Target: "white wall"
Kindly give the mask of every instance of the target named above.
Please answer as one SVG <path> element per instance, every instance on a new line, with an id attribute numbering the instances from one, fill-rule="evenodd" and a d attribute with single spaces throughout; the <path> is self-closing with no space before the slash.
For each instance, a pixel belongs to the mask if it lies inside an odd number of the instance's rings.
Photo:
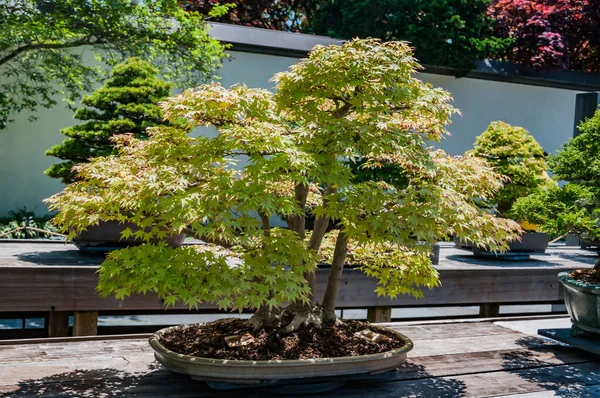
<path id="1" fill-rule="evenodd" d="M 510 124 L 523 127 L 528 130 L 548 153 L 554 153 L 572 136 L 575 110 L 576 91 L 497 82 L 493 81 L 427 74 L 420 74 L 418 78 L 437 87 L 442 87 L 452 93 L 455 105 L 463 115 L 455 115 L 449 128 L 452 135 L 444 140 L 439 146 L 452 155 L 461 154 L 472 147 L 476 137 L 484 131 L 491 121 L 501 120 Z"/>
<path id="2" fill-rule="evenodd" d="M 419 78 L 436 86 L 443 87 L 453 94 L 455 106 L 461 110 L 464 116 L 455 116 L 449 129 L 453 135 L 441 142 L 440 147 L 453 155 L 462 154 L 471 147 L 475 139 L 491 121 L 502 120 L 528 129 L 549 154 L 555 151 L 572 135 L 576 91 L 572 91 L 479 80 L 427 74 L 420 74 Z M 41 200 L 61 190 L 60 182 L 43 175 L 44 170 L 58 160 L 44 155 L 44 151 L 63 140 L 60 129 L 74 124 L 73 113 L 62 103 L 51 109 L 42 109 L 37 112 L 38 120 L 30 123 L 25 114 L 16 115 L 16 121 L 8 126 L 8 130 L 0 130 L 0 215 L 4 215 L 10 211 L 23 206 L 40 214 L 48 212 Z M 242 81 L 250 87 L 274 88 L 269 80 L 274 73 L 285 70 L 298 59 L 250 53 L 231 52 L 231 58 L 225 61 L 220 72 L 222 85 L 228 86 Z"/>

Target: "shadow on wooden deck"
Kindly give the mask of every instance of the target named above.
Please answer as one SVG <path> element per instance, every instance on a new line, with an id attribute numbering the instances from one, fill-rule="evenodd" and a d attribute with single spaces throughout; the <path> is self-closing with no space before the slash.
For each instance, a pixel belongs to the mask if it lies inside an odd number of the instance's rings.
<path id="1" fill-rule="evenodd" d="M 528 350 L 502 354 L 505 362 L 503 367 L 509 375 L 516 376 L 521 379 L 536 383 L 546 391 L 552 391 L 554 397 L 577 398 L 600 396 L 600 373 L 597 366 L 589 361 L 599 358 L 590 354 L 584 353 L 571 347 L 558 345 L 540 345 L 540 339 L 535 337 L 524 337 L 515 342 Z M 505 380 L 509 383 L 509 377 Z"/>
<path id="2" fill-rule="evenodd" d="M 227 391 L 210 389 L 205 383 L 193 380 L 187 376 L 178 374 L 162 369 L 159 364 L 154 363 L 150 366 L 149 373 L 130 373 L 111 368 L 94 370 L 77 370 L 20 382 L 17 390 L 1 394 L 0 397 L 22 398 L 39 397 L 191 397 L 243 398 L 248 397 L 280 398 L 285 395 L 271 392 L 266 388 L 258 389 L 249 388 Z M 447 398 L 463 396 L 465 386 L 463 382 L 447 378 L 434 378 L 424 370 L 423 366 L 406 363 L 402 368 L 383 379 L 376 379 L 371 382 L 348 382 L 339 389 L 322 394 L 308 395 L 312 397 L 328 397 L 335 398 L 362 397 L 395 398 L 404 396 L 419 397 L 442 397 Z M 307 396 L 293 394 L 294 397 Z"/>

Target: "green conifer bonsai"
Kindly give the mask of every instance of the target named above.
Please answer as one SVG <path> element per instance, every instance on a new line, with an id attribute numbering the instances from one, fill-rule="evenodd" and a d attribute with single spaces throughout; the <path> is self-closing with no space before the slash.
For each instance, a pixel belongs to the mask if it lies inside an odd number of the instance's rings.
<path id="1" fill-rule="evenodd" d="M 474 198 L 489 199 L 502 187 L 500 176 L 482 159 L 475 156 L 453 157 L 431 149 L 428 142 L 441 140 L 454 109 L 450 104 L 450 95 L 413 77 L 419 66 L 406 42 L 352 41 L 341 46 L 317 47 L 288 71 L 275 75 L 277 93 L 238 85 L 227 89 L 217 84 L 203 85 L 166 100 L 161 106 L 167 121 L 185 118 L 197 126 L 215 126 L 218 135 L 190 137 L 183 128 L 162 125 L 150 128 L 150 139 L 141 140 L 129 135 L 118 136 L 119 153 L 77 166 L 78 180 L 47 200 L 53 210 L 60 211 L 55 220 L 72 235 L 104 219 L 133 223 L 145 229 L 123 231 L 124 238 L 133 233 L 147 241 L 171 231 L 185 231 L 210 244 L 171 248 L 162 243 L 149 243 L 112 252 L 99 269 L 99 291 L 123 299 L 132 294 L 155 292 L 169 306 L 181 302 L 193 308 L 201 302 L 212 302 L 224 309 L 255 309 L 255 315 L 247 322 L 250 327 L 281 334 L 335 322 L 335 301 L 345 262 L 354 264 L 378 281 L 377 294 L 394 297 L 402 293 L 422 297 L 421 288 L 438 286 L 438 275 L 429 258 L 432 246 L 440 239 L 453 234 L 496 250 L 506 248 L 506 239 L 516 238 L 520 227 L 512 221 L 497 218 L 476 206 Z M 348 163 L 360 159 L 365 167 L 401 166 L 407 183 L 357 178 Z M 315 270 L 320 261 L 332 264 L 324 297 L 315 297 Z M 306 204 L 311 201 L 316 218 L 314 231 L 305 231 Z M 288 221 L 288 228 L 273 227 L 270 220 L 277 215 Z M 329 219 L 337 220 L 340 230 L 325 232 Z"/>
<path id="2" fill-rule="evenodd" d="M 74 118 L 84 122 L 61 130 L 61 134 L 67 136 L 63 143 L 52 147 L 45 153 L 66 161 L 51 166 L 44 174 L 54 178 L 59 178 L 66 184 L 73 182 L 77 177 L 72 169 L 74 165 L 87 162 L 92 158 L 116 153 L 115 144 L 111 139 L 116 135 L 130 133 L 137 138 L 144 139 L 148 137 L 146 131 L 148 127 L 170 123 L 162 121 L 162 112 L 157 103 L 170 94 L 171 84 L 158 78 L 158 70 L 149 63 L 139 58 L 132 58 L 115 66 L 106 82 L 92 94 L 84 97 L 82 102 L 86 107 L 77 108 Z"/>
<path id="3" fill-rule="evenodd" d="M 501 216 L 511 218 L 513 205 L 518 198 L 524 197 L 534 192 L 549 181 L 546 174 L 547 166 L 543 149 L 527 130 L 501 121 L 493 121 L 481 135 L 476 138 L 472 154 L 486 160 L 495 171 L 506 178 L 505 184 L 486 205 L 492 208 Z M 516 220 L 527 220 L 526 215 L 522 215 Z"/>

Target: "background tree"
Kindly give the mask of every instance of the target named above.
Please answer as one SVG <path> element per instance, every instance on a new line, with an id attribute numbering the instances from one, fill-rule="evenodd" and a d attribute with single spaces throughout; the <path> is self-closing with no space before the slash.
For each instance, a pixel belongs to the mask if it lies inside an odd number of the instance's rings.
<path id="1" fill-rule="evenodd" d="M 133 234 L 146 240 L 184 231 L 213 244 L 175 248 L 149 243 L 111 253 L 100 269 L 100 291 L 123 298 L 133 293 L 155 291 L 169 306 L 179 301 L 193 307 L 202 301 L 216 303 L 222 308 L 258 310 L 250 322 L 254 327 L 271 326 L 288 333 L 303 324 L 318 325 L 335 319 L 335 302 L 344 263 L 351 262 L 378 280 L 377 293 L 386 295 L 411 294 L 422 297 L 421 287 L 436 287 L 439 278 L 428 257 L 435 242 L 451 234 L 493 249 L 506 248 L 506 238 L 515 238 L 519 228 L 513 221 L 496 218 L 474 205 L 474 198 L 490 198 L 501 185 L 500 178 L 482 159 L 472 156 L 453 158 L 440 151 L 431 152 L 428 142 L 440 140 L 453 112 L 449 94 L 421 82 L 413 76 L 418 66 L 407 43 L 354 40 L 342 46 L 315 47 L 307 59 L 301 60 L 287 72 L 275 75 L 277 93 L 237 85 L 229 89 L 213 84 L 191 89 L 164 102 L 163 111 L 168 121 L 184 117 L 198 126 L 210 125 L 218 128 L 217 136 L 190 138 L 183 129 L 164 126 L 153 127 L 149 141 L 119 135 L 120 155 L 97 159 L 77 167 L 81 179 L 48 200 L 52 209 L 60 211 L 55 220 L 72 235 L 102 220 L 133 222 L 143 228 Z M 400 165 L 409 183 L 397 186 L 383 180 L 357 179 L 347 161 L 361 159 L 365 166 Z M 322 261 L 332 264 L 325 295 L 319 306 L 313 297 L 316 265 Z M 316 219 L 312 234 L 305 230 L 306 204 L 310 199 Z M 288 221 L 288 229 L 271 227 L 270 218 L 277 215 Z M 325 233 L 330 218 L 337 220 L 341 229 Z M 293 303 L 282 311 L 279 306 L 283 302 Z M 248 161 L 239 165 L 240 154 Z"/>
<path id="2" fill-rule="evenodd" d="M 543 149 L 528 131 L 521 127 L 513 126 L 504 122 L 496 121 L 491 123 L 483 133 L 476 138 L 472 154 L 485 159 L 496 172 L 508 178 L 504 185 L 490 201 L 489 205 L 493 206 L 500 215 L 507 217 L 511 216 L 510 212 L 515 202 L 518 198 L 526 196 L 534 192 L 543 185 L 549 182 L 549 178 L 546 176 L 547 166 Z"/>
<path id="3" fill-rule="evenodd" d="M 316 12 L 311 21 L 311 26 L 315 33 L 347 39 L 358 37 L 375 37 L 385 40 L 408 40 L 415 49 L 415 56 L 423 63 L 430 65 L 437 65 L 455 67 L 462 69 L 471 69 L 477 59 L 485 58 L 489 54 L 500 50 L 505 42 L 492 37 L 492 20 L 485 14 L 490 0 L 360 0 L 348 1 L 328 0 Z"/>
<path id="4" fill-rule="evenodd" d="M 535 68 L 544 69 L 569 69 L 596 72 L 600 71 L 600 38 L 598 34 L 598 26 L 600 26 L 600 2 L 587 0 L 494 0 L 489 9 L 490 14 L 496 21 L 496 36 L 510 39 L 513 43 L 503 55 L 506 59 Z"/>
<path id="5" fill-rule="evenodd" d="M 306 31 L 308 17 L 309 17 L 317 6 L 322 0 L 280 0 L 276 1 L 270 0 L 230 0 L 222 2 L 233 6 L 227 13 L 213 20 L 220 22 L 284 31 L 299 32 Z M 219 3 L 208 0 L 178 0 L 184 9 L 189 10 L 197 11 L 204 15 L 208 15 L 217 7 Z"/>
<path id="6" fill-rule="evenodd" d="M 223 56 L 223 48 L 218 42 L 208 36 L 202 17 L 197 13 L 187 12 L 180 8 L 175 0 L 143 1 L 128 0 L 100 1 L 76 0 L 21 0 L 0 2 L 0 129 L 5 128 L 13 113 L 25 110 L 34 111 L 40 106 L 51 107 L 57 103 L 58 94 L 62 94 L 70 102 L 77 100 L 82 91 L 90 91 L 93 85 L 101 76 L 100 68 L 91 66 L 84 49 L 89 49 L 100 61 L 112 65 L 130 56 L 138 56 L 159 66 L 162 73 L 182 87 L 195 85 L 211 75 Z"/>
<path id="7" fill-rule="evenodd" d="M 115 66 L 105 84 L 90 95 L 84 97 L 82 103 L 89 108 L 82 107 L 76 110 L 74 117 L 85 123 L 60 130 L 62 134 L 68 137 L 62 144 L 56 145 L 47 151 L 46 155 L 53 156 L 66 161 L 51 166 L 45 173 L 50 177 L 59 178 L 66 184 L 73 182 L 76 175 L 72 169 L 75 164 L 86 162 L 91 158 L 99 156 L 106 156 L 116 152 L 112 137 L 120 134 L 131 133 L 137 138 L 147 138 L 146 128 L 160 124 L 170 124 L 162 121 L 162 112 L 157 103 L 169 95 L 172 85 L 158 78 L 158 70 L 149 63 L 138 58 L 133 58 Z"/>

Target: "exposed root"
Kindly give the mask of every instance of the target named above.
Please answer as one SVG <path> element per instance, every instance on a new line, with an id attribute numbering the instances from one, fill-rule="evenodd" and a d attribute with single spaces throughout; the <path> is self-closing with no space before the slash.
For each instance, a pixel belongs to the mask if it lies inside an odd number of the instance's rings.
<path id="1" fill-rule="evenodd" d="M 313 303 L 311 304 L 292 304 L 284 308 L 276 307 L 269 309 L 267 307 L 259 309 L 247 322 L 250 327 L 254 330 L 258 330 L 263 328 L 278 329 L 277 334 L 286 335 L 295 332 L 302 326 L 309 326 L 320 329 L 325 320 L 322 306 Z"/>
<path id="2" fill-rule="evenodd" d="M 297 330 L 301 325 L 312 326 L 316 328 L 321 328 L 323 321 L 323 311 L 321 305 L 291 305 L 286 308 L 286 312 L 292 316 L 290 322 L 279 330 L 279 334 L 289 334 Z"/>
<path id="3" fill-rule="evenodd" d="M 280 328 L 283 322 L 284 313 L 284 309 L 277 306 L 270 309 L 267 307 L 262 307 L 256 312 L 253 315 L 247 322 L 250 327 L 255 331 L 259 330 L 263 328 Z"/>

